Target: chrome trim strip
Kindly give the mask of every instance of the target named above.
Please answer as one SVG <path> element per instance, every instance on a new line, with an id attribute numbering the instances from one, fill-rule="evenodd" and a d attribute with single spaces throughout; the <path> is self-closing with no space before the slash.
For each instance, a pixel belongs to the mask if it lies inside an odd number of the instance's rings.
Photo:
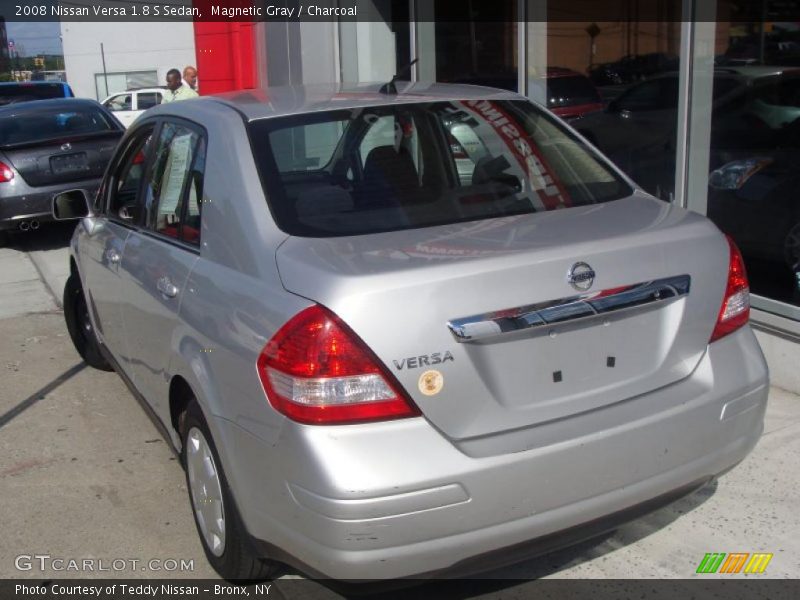
<path id="1" fill-rule="evenodd" d="M 628 309 L 665 303 L 689 294 L 691 277 L 687 274 L 672 277 L 560 299 L 451 320 L 446 324 L 457 342 L 461 343 L 484 339 L 549 325 L 596 317 Z"/>

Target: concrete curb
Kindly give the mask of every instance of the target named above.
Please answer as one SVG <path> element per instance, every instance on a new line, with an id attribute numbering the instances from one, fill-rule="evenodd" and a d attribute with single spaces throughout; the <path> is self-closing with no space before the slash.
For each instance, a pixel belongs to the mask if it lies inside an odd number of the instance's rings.
<path id="1" fill-rule="evenodd" d="M 69 267 L 67 262 L 61 253 L 31 251 L 28 254 L 42 281 L 59 309 L 63 309 L 62 300 L 64 287 L 69 275 Z"/>

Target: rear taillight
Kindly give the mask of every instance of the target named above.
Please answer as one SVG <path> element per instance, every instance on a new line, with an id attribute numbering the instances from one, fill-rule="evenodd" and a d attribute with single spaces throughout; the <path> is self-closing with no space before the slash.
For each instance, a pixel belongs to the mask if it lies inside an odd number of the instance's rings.
<path id="1" fill-rule="evenodd" d="M 14 172 L 9 166 L 2 162 L 0 162 L 0 183 L 7 182 L 11 181 L 14 177 Z"/>
<path id="2" fill-rule="evenodd" d="M 727 285 L 715 328 L 710 339 L 713 342 L 733 332 L 746 324 L 749 320 L 750 306 L 749 286 L 744 263 L 741 253 L 731 237 L 726 236 L 730 250 L 730 254 Z"/>
<path id="3" fill-rule="evenodd" d="M 287 322 L 270 340 L 259 357 L 257 364 L 258 373 L 269 401 L 275 409 L 295 421 L 312 424 L 339 424 L 392 419 L 420 415 L 418 409 L 405 395 L 397 382 L 358 336 L 332 312 L 318 305 L 314 305 L 300 312 Z"/>

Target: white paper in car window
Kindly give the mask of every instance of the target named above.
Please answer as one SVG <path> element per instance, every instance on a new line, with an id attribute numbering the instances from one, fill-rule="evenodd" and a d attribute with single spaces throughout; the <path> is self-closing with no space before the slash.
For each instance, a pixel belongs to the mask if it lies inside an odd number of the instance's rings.
<path id="1" fill-rule="evenodd" d="M 171 143 L 168 161 L 163 175 L 158 213 L 163 214 L 176 214 L 184 181 L 190 167 L 193 133 L 187 133 L 175 137 Z"/>

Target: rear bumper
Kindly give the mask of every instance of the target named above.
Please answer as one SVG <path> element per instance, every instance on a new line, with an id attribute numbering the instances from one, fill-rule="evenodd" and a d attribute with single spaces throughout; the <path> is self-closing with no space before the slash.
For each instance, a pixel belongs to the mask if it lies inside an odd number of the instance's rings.
<path id="1" fill-rule="evenodd" d="M 654 500 L 685 492 L 741 461 L 757 442 L 762 430 L 768 390 L 767 367 L 751 329 L 745 328 L 713 344 L 694 373 L 682 381 L 622 404 L 630 406 L 631 419 L 616 418 L 613 425 L 588 432 L 576 422 L 575 435 L 520 451 L 481 457 L 467 456 L 421 418 L 377 424 L 334 427 L 310 427 L 287 423 L 276 445 L 268 445 L 239 426 L 218 417 L 211 420 L 225 450 L 222 459 L 250 535 L 282 550 L 280 557 L 316 574 L 346 580 L 397 578 L 451 570 L 480 570 L 474 559 L 486 554 L 515 556 L 514 548 L 527 548 L 533 541 L 623 514 L 636 516 L 635 507 L 658 506 Z M 642 417 L 641 402 L 657 407 Z"/>
<path id="2" fill-rule="evenodd" d="M 73 189 L 84 189 L 88 191 L 91 197 L 95 194 L 102 180 L 97 178 L 41 187 L 31 187 L 17 180 L 18 176 L 11 182 L 2 185 L 7 186 L 12 182 L 15 187 L 3 189 L 0 198 L 0 230 L 18 229 L 21 222 L 35 220 L 41 222 L 53 220 L 52 213 L 52 199 L 54 195 L 60 192 Z"/>

